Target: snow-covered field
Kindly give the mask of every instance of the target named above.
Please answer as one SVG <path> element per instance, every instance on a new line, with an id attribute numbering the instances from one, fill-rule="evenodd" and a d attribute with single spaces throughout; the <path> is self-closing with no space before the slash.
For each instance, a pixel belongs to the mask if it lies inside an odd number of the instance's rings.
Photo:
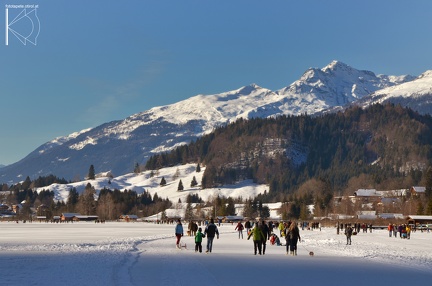
<path id="1" fill-rule="evenodd" d="M 192 237 L 184 236 L 181 240 L 189 246 L 187 250 L 175 250 L 174 225 L 161 225 L 139 222 L 132 223 L 112 222 L 101 224 L 82 222 L 65 224 L 0 222 L 0 285 L 256 285 L 300 283 L 306 285 L 432 285 L 432 254 L 431 250 L 432 233 L 413 232 L 410 240 L 389 237 L 386 230 L 375 230 L 371 233 L 361 233 L 353 237 L 353 244 L 347 246 L 344 234 L 337 235 L 335 228 L 324 228 L 320 231 L 301 231 L 302 240 L 296 257 L 286 255 L 284 246 L 267 245 L 267 250 L 265 256 L 253 255 L 253 244 L 251 240 L 239 239 L 233 225 L 227 223 L 220 226 L 220 239 L 214 241 L 214 245 L 212 254 L 195 253 L 193 249 L 194 243 Z M 313 251 L 315 255 L 309 256 L 309 251 Z"/>

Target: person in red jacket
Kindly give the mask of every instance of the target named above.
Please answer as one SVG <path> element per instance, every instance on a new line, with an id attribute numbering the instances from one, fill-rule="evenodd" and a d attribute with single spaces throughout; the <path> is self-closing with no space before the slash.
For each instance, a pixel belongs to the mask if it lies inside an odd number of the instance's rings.
<path id="1" fill-rule="evenodd" d="M 239 240 L 241 236 L 241 239 L 243 239 L 243 231 L 244 227 L 242 223 L 241 224 L 240 220 L 235 228 L 236 231 L 237 229 L 239 236 Z"/>
<path id="2" fill-rule="evenodd" d="M 389 237 L 392 237 L 393 229 L 393 225 L 390 223 L 389 222 L 388 229 L 389 233 Z"/>

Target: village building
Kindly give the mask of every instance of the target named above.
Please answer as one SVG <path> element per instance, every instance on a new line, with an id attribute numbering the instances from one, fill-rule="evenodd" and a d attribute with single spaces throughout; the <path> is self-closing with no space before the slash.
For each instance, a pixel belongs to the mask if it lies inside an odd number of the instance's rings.
<path id="1" fill-rule="evenodd" d="M 121 215 L 119 219 L 122 221 L 129 222 L 136 222 L 138 220 L 138 216 L 136 215 Z"/>
<path id="2" fill-rule="evenodd" d="M 426 215 L 411 215 L 407 216 L 408 223 L 412 224 L 416 226 L 423 226 L 429 228 L 432 224 L 432 216 Z"/>
<path id="3" fill-rule="evenodd" d="M 425 195 L 426 191 L 426 188 L 425 187 L 417 186 L 412 186 L 409 191 L 412 196 L 417 196 L 417 197 Z"/>
<path id="4" fill-rule="evenodd" d="M 62 222 L 77 221 L 94 221 L 98 219 L 98 216 L 94 215 L 82 215 L 78 213 L 62 213 L 61 217 L 60 215 L 60 219 Z"/>

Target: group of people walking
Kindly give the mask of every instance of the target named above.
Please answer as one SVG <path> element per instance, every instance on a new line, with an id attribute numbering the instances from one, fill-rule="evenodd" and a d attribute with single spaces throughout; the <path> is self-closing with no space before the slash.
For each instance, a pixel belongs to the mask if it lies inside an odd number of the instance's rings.
<path id="1" fill-rule="evenodd" d="M 219 232 L 217 227 L 212 218 L 209 223 L 206 227 L 204 232 L 202 232 L 202 228 L 200 226 L 195 233 L 194 231 L 195 243 L 195 252 L 199 252 L 202 253 L 202 242 L 203 238 L 207 237 L 206 253 L 211 253 L 213 246 L 213 241 L 216 236 L 219 240 Z M 180 219 L 178 219 L 176 227 L 175 226 L 176 246 L 177 248 L 181 249 L 180 241 L 182 236 L 184 235 L 183 228 L 182 224 Z M 194 223 L 197 227 L 196 223 Z"/>
<path id="2" fill-rule="evenodd" d="M 265 255 L 266 249 L 267 241 L 273 238 L 272 243 L 278 241 L 277 245 L 282 245 L 277 235 L 273 233 L 274 226 L 272 222 L 267 223 L 263 220 L 261 221 L 252 223 L 248 220 L 244 226 L 242 222 L 238 222 L 235 228 L 238 233 L 238 238 L 243 240 L 243 230 L 247 230 L 247 239 L 249 240 L 252 238 L 253 243 L 254 255 Z M 206 253 L 212 253 L 213 241 L 216 236 L 219 240 L 219 231 L 213 219 L 211 219 L 209 224 L 205 228 L 204 233 L 200 226 L 194 235 L 195 239 L 195 252 L 202 252 L 202 244 L 203 238 L 207 237 Z M 295 221 L 283 224 L 285 226 L 281 232 L 281 236 L 284 236 L 286 241 L 286 253 L 294 256 L 297 255 L 297 243 L 301 240 L 299 227 Z M 180 219 L 179 219 L 175 228 L 176 242 L 176 247 L 181 249 L 180 241 L 183 234 L 183 227 Z"/>
<path id="3" fill-rule="evenodd" d="M 399 233 L 399 237 L 402 238 L 410 239 L 411 231 L 411 226 L 407 224 L 402 224 L 398 226 L 399 225 L 389 223 L 388 228 L 389 233 L 389 237 L 392 237 L 392 235 L 396 238 L 397 236 L 398 231 Z"/>
<path id="4" fill-rule="evenodd" d="M 269 239 L 273 244 L 281 245 L 279 238 L 275 233 L 273 233 L 274 226 L 272 222 L 270 222 L 267 225 L 263 219 L 262 221 L 254 223 L 254 227 L 249 230 L 248 235 L 248 240 L 252 238 L 254 246 L 254 255 L 265 255 L 266 247 L 266 243 Z M 296 222 L 292 221 L 287 223 L 282 223 L 278 227 L 280 230 L 280 234 L 285 237 L 286 243 L 286 253 L 294 256 L 297 255 L 297 245 L 301 238 L 299 228 Z M 239 222 L 235 229 L 239 231 L 239 238 L 242 237 L 242 233 L 240 236 L 240 230 L 243 229 L 241 222 Z M 284 227 L 279 227 L 282 225 Z M 248 221 L 246 224 L 250 222 Z"/>
<path id="5" fill-rule="evenodd" d="M 260 221 L 262 222 L 257 222 L 255 223 L 255 227 L 250 230 L 248 236 L 248 240 L 252 237 L 253 239 L 254 249 L 254 253 L 256 256 L 258 251 L 259 255 L 265 255 L 266 246 L 266 242 L 270 236 L 271 232 L 271 231 L 268 226 L 264 221 Z"/>

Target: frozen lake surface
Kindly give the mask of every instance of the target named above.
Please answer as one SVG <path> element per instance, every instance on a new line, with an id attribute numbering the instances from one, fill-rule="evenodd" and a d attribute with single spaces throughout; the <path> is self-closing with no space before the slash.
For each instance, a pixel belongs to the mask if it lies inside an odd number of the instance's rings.
<path id="1" fill-rule="evenodd" d="M 221 239 L 215 240 L 212 254 L 195 253 L 193 237 L 184 236 L 181 241 L 187 244 L 188 250 L 179 250 L 175 248 L 174 225 L 161 225 L 139 222 L 132 223 L 120 222 L 109 222 L 102 224 L 83 222 L 65 224 L 0 222 L 0 257 L 1 285 L 250 285 L 290 283 L 303 283 L 303 285 L 432 285 L 432 254 L 430 250 L 432 239 L 432 233 L 418 231 L 411 234 L 411 240 L 389 237 L 387 230 L 375 230 L 371 233 L 360 233 L 352 238 L 353 244 L 347 246 L 344 234 L 337 235 L 335 228 L 324 228 L 320 231 L 301 231 L 302 241 L 298 246 L 298 256 L 286 256 L 285 247 L 267 244 L 266 255 L 253 255 L 253 240 L 239 239 L 234 225 L 224 224 L 219 227 Z M 307 254 L 312 251 L 316 254 L 312 257 Z M 202 243 L 205 249 L 206 237 Z"/>

